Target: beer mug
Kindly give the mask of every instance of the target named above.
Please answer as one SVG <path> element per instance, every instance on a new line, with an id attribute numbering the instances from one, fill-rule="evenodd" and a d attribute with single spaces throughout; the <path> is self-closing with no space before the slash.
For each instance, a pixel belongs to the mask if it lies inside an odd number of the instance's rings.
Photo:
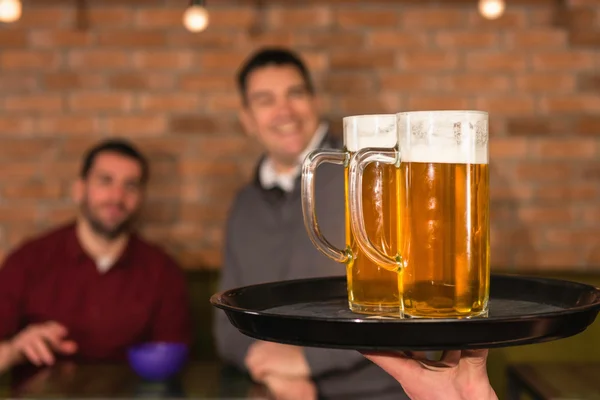
<path id="1" fill-rule="evenodd" d="M 397 144 L 396 116 L 392 114 L 353 116 L 343 118 L 344 134 L 344 149 L 321 149 L 311 152 L 304 161 L 302 171 L 302 204 L 305 227 L 311 240 L 318 250 L 333 260 L 346 265 L 348 298 L 350 310 L 357 313 L 381 315 L 392 314 L 397 316 L 399 312 L 398 282 L 396 266 L 382 267 L 373 262 L 362 253 L 351 230 L 348 191 L 349 178 L 348 173 L 349 161 L 357 150 L 368 147 L 394 148 Z M 396 230 L 398 226 L 397 220 L 398 198 L 396 193 L 398 170 L 394 166 L 383 163 L 371 163 L 363 172 L 364 188 L 361 201 L 365 208 L 363 215 L 365 219 L 363 227 L 384 252 L 397 251 L 398 237 Z M 321 163 L 331 163 L 345 166 L 345 204 L 338 205 L 345 208 L 345 249 L 337 249 L 322 235 L 315 213 L 315 192 L 314 184 L 316 169 Z"/>
<path id="2" fill-rule="evenodd" d="M 488 113 L 479 111 L 418 111 L 397 113 L 398 145 L 396 149 L 364 149 L 357 152 L 350 162 L 350 178 L 351 226 L 362 251 L 377 264 L 399 267 L 399 288 L 401 308 L 406 317 L 438 318 L 468 318 L 488 315 L 490 262 L 489 183 L 488 152 Z M 365 200 L 364 186 L 369 166 L 373 162 L 398 166 L 400 177 L 398 185 L 400 216 L 398 229 L 400 238 L 399 253 L 380 251 L 378 238 L 369 232 L 369 207 Z"/>

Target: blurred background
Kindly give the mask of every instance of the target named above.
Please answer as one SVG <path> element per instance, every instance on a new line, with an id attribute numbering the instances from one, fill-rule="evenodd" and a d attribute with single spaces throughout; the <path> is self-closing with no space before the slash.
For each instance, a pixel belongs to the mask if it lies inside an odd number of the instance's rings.
<path id="1" fill-rule="evenodd" d="M 600 57 L 600 0 L 511 0 L 497 13 L 474 0 L 394 0 L 350 1 L 217 0 L 206 2 L 207 25 L 197 32 L 184 25 L 183 14 L 190 2 L 182 0 L 0 0 L 0 131 L 0 258 L 25 238 L 72 218 L 76 210 L 70 198 L 70 186 L 77 174 L 83 151 L 103 137 L 126 136 L 150 156 L 152 173 L 142 230 L 148 238 L 161 241 L 186 270 L 194 296 L 198 335 L 197 357 L 211 359 L 208 297 L 218 279 L 225 217 L 236 191 L 252 176 L 260 150 L 243 132 L 238 120 L 239 100 L 234 81 L 236 69 L 251 51 L 263 45 L 284 45 L 300 52 L 311 68 L 329 120 L 341 135 L 341 118 L 346 115 L 432 109 L 480 109 L 490 112 L 492 271 L 565 276 L 590 283 L 600 280 Z M 598 360 L 598 328 L 594 332 L 546 345 L 497 352 L 497 359 L 531 358 Z M 20 15 L 9 15 L 14 2 L 22 4 Z"/>

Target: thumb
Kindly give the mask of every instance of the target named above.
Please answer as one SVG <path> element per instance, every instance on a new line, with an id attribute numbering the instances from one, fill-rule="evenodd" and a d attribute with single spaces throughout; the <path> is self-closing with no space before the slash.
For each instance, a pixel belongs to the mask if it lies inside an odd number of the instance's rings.
<path id="1" fill-rule="evenodd" d="M 71 340 L 66 340 L 62 341 L 58 344 L 57 349 L 58 351 L 64 354 L 72 354 L 76 352 L 78 347 L 76 342 L 75 342 Z"/>

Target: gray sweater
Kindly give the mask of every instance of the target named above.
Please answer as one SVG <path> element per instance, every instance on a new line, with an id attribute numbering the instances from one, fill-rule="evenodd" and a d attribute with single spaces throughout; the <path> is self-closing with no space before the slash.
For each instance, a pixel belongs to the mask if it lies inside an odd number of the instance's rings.
<path id="1" fill-rule="evenodd" d="M 241 190 L 234 201 L 227 224 L 225 251 L 220 290 L 267 282 L 345 274 L 345 265 L 334 262 L 323 255 L 314 247 L 305 230 L 302 213 L 299 176 L 293 193 L 284 194 L 276 189 L 267 190 L 261 187 L 257 176 L 254 181 Z M 305 347 L 304 351 L 321 398 L 368 399 L 402 399 L 407 398 L 399 384 L 385 372 L 365 358 L 358 351 Z M 340 248 L 344 247 L 345 226 L 344 221 L 344 172 L 342 166 L 325 164 L 318 168 L 316 179 L 316 212 L 323 233 L 330 242 Z M 232 326 L 222 310 L 216 310 L 215 336 L 218 352 L 224 361 L 245 371 L 244 359 L 249 346 L 255 339 L 245 336 Z M 330 139 L 326 138 L 321 147 L 329 147 Z"/>

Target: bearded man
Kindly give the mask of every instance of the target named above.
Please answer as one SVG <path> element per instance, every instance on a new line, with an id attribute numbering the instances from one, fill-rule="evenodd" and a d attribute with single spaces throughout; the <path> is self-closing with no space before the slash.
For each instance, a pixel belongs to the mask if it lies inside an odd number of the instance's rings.
<path id="1" fill-rule="evenodd" d="M 182 271 L 173 259 L 157 246 L 143 239 L 133 231 L 143 202 L 149 171 L 147 159 L 127 141 L 112 139 L 98 144 L 88 151 L 84 158 L 79 177 L 73 188 L 73 196 L 79 208 L 74 221 L 28 240 L 7 256 L 0 270 L 0 371 L 13 367 L 41 367 L 54 364 L 58 359 L 81 360 L 124 360 L 129 346 L 142 342 L 172 342 L 189 343 L 191 338 L 189 303 Z"/>

